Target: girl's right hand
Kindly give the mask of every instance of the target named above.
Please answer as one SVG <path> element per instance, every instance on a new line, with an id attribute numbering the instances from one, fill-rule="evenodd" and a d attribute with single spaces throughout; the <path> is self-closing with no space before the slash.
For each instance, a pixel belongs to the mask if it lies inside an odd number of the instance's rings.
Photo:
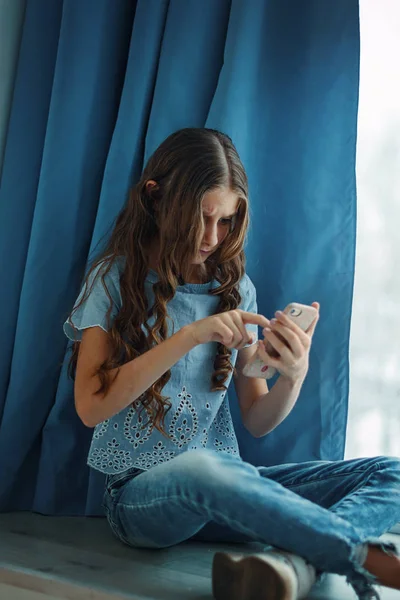
<path id="1" fill-rule="evenodd" d="M 247 324 L 256 324 L 262 327 L 269 327 L 270 321 L 265 317 L 255 313 L 246 312 L 239 309 L 233 310 L 213 315 L 197 321 L 187 326 L 190 331 L 196 345 L 211 342 L 218 342 L 223 344 L 230 349 L 234 348 L 238 350 L 255 341 L 254 334 L 249 333 L 244 326 Z"/>

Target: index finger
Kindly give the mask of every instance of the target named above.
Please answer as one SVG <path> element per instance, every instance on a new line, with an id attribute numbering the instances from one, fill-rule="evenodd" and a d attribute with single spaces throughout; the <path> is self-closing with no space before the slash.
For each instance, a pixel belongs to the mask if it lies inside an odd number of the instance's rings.
<path id="1" fill-rule="evenodd" d="M 240 310 L 241 316 L 243 323 L 248 324 L 254 324 L 258 325 L 262 327 L 268 327 L 270 323 L 270 322 L 266 317 L 262 315 L 257 313 L 253 313 Z"/>

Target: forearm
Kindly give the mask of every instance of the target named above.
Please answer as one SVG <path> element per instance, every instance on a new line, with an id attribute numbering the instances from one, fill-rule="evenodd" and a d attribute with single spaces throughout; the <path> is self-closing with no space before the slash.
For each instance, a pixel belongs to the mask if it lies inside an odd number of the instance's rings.
<path id="1" fill-rule="evenodd" d="M 86 425 L 93 427 L 106 419 L 110 418 L 124 409 L 137 399 L 159 379 L 164 373 L 170 369 L 187 353 L 196 346 L 195 342 L 189 327 L 184 327 L 169 338 L 145 353 L 123 365 L 119 369 L 114 369 L 109 372 L 112 382 L 109 390 L 105 395 L 91 394 L 90 402 L 86 404 L 85 415 L 79 415 Z M 98 388 L 98 380 L 95 383 Z"/>
<path id="2" fill-rule="evenodd" d="M 271 390 L 267 393 L 260 397 L 251 405 L 246 416 L 246 427 L 251 434 L 255 437 L 262 437 L 277 427 L 288 415 L 291 411 L 297 400 L 304 380 L 304 378 L 292 382 L 284 377 L 280 376 Z"/>

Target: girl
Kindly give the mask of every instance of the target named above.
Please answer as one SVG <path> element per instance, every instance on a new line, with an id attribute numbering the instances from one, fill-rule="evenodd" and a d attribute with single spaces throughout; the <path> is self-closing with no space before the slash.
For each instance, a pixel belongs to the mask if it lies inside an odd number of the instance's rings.
<path id="1" fill-rule="evenodd" d="M 378 597 L 371 584 L 378 583 L 400 589 L 400 562 L 394 546 L 376 539 L 400 519 L 400 460 L 384 457 L 333 462 L 322 461 L 257 468 L 241 460 L 226 392 L 233 375 L 244 426 L 256 437 L 264 436 L 278 426 L 294 407 L 307 372 L 310 346 L 317 320 L 305 334 L 279 311 L 271 322 L 257 312 L 255 287 L 245 272 L 244 244 L 249 221 L 247 176 L 230 137 L 211 129 L 182 129 L 167 138 L 153 154 L 118 218 L 105 251 L 91 267 L 78 300 L 64 327 L 66 335 L 74 341 L 70 369 L 75 376 L 75 401 L 77 413 L 85 425 L 95 428 L 87 464 L 107 475 L 104 506 L 111 529 L 122 542 L 137 548 L 165 548 L 189 539 L 209 541 L 257 541 L 269 546 L 262 554 L 245 556 L 216 553 L 213 564 L 213 595 L 218 600 L 289 600 L 305 597 L 320 572 L 345 574 L 361 599 Z M 246 378 L 241 371 L 258 347 L 265 361 L 281 373 L 270 392 L 264 379 Z M 277 359 L 266 352 L 267 341 L 279 354 Z M 263 328 L 263 340 L 256 344 L 258 326 Z"/>

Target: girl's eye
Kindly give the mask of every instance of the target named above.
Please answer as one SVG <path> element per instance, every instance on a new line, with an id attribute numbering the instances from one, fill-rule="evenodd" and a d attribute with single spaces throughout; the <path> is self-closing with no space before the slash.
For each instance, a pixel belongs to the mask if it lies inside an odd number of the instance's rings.
<path id="1" fill-rule="evenodd" d="M 229 227 L 230 232 L 232 232 L 235 226 L 236 220 L 236 216 L 227 218 L 222 218 L 218 221 L 221 225 Z M 204 221 L 206 224 L 208 220 L 208 216 L 203 216 Z"/>
<path id="2" fill-rule="evenodd" d="M 232 233 L 235 227 L 236 221 L 236 216 L 234 217 L 223 219 L 221 219 L 223 226 L 229 226 L 229 232 Z"/>

